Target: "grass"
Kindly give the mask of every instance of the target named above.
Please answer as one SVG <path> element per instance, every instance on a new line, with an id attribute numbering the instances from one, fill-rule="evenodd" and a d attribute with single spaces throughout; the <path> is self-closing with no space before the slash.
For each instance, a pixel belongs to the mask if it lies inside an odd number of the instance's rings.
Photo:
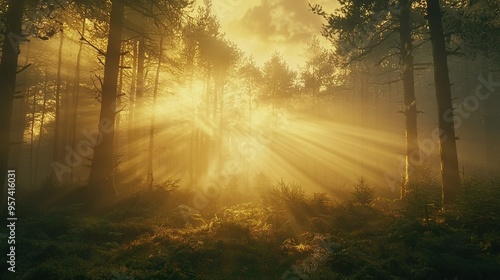
<path id="1" fill-rule="evenodd" d="M 361 180 L 355 187 L 350 200 L 335 203 L 325 194 L 306 195 L 301 186 L 280 181 L 262 200 L 216 207 L 201 213 L 189 212 L 186 208 L 191 193 L 178 189 L 159 189 L 151 193 L 144 192 L 117 201 L 107 207 L 94 210 L 70 197 L 79 197 L 70 193 L 48 206 L 43 196 L 54 196 L 50 191 L 20 195 L 18 201 L 22 201 L 17 232 L 16 257 L 16 275 L 6 274 L 1 279 L 260 279 L 495 279 L 500 272 L 500 228 L 499 224 L 500 182 L 471 178 L 464 183 L 460 199 L 455 207 L 446 211 L 440 211 L 435 185 L 417 185 L 399 207 L 393 208 L 390 201 L 374 197 L 372 188 Z M 6 252 L 6 242 L 2 242 L 1 249 Z M 2 262 L 3 270 L 7 270 L 7 264 Z"/>

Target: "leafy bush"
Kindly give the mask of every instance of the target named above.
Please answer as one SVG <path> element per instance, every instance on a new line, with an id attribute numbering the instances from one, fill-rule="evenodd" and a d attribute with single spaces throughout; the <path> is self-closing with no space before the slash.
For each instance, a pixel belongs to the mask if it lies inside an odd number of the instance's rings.
<path id="1" fill-rule="evenodd" d="M 275 203 L 279 205 L 283 205 L 289 207 L 291 207 L 303 204 L 305 200 L 305 193 L 300 184 L 294 183 L 285 183 L 282 178 L 276 185 L 272 187 L 271 194 L 271 200 Z"/>
<path id="2" fill-rule="evenodd" d="M 352 193 L 353 198 L 352 200 L 355 204 L 366 205 L 370 204 L 373 201 L 374 197 L 374 188 L 370 187 L 366 182 L 364 178 L 359 178 L 358 183 L 354 185 L 354 190 Z"/>
<path id="3" fill-rule="evenodd" d="M 251 203 L 245 203 L 222 209 L 212 220 L 209 227 L 219 230 L 224 227 L 227 229 L 239 227 L 243 237 L 247 236 L 247 231 L 254 237 L 260 238 L 269 237 L 275 229 L 271 223 L 272 218 L 274 213 L 273 210 L 267 207 L 258 206 Z"/>
<path id="4" fill-rule="evenodd" d="M 329 209 L 332 205 L 332 200 L 328 197 L 326 193 L 314 193 L 312 201 L 311 201 L 313 209 L 316 211 L 316 214 L 323 214 L 327 213 Z"/>
<path id="5" fill-rule="evenodd" d="M 416 220 L 425 223 L 426 225 L 435 220 L 435 217 L 441 209 L 441 187 L 430 182 L 422 182 L 421 183 L 409 186 L 403 199 L 404 205 L 405 206 L 402 210 L 403 217 L 407 219 Z"/>
<path id="6" fill-rule="evenodd" d="M 457 205 L 458 219 L 462 224 L 468 225 L 479 232 L 491 231 L 493 229 L 500 230 L 500 226 L 499 222 L 500 218 L 500 181 L 496 181 L 492 180 L 489 182 L 476 176 L 472 176 L 464 180 L 459 197 Z"/>

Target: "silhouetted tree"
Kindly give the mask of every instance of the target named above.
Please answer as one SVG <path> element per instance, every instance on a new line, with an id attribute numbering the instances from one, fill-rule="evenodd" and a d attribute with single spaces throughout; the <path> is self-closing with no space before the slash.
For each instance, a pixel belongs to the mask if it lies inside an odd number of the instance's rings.
<path id="1" fill-rule="evenodd" d="M 409 184 L 416 183 L 420 161 L 417 126 L 417 112 L 414 82 L 413 37 L 413 32 L 420 26 L 413 21 L 412 6 L 415 1 L 411 0 L 383 1 L 362 1 L 350 0 L 341 2 L 341 6 L 335 14 L 326 14 L 319 5 L 312 6 L 313 11 L 327 19 L 328 23 L 324 28 L 323 35 L 333 41 L 338 48 L 337 55 L 346 56 L 346 64 L 370 56 L 376 56 L 380 63 L 395 55 L 400 56 L 401 72 L 401 77 L 403 84 L 404 107 L 406 140 L 406 162 L 404 183 L 401 190 L 401 196 L 405 195 L 405 189 Z M 399 35 L 399 42 L 393 45 L 390 41 L 396 41 L 395 35 Z M 380 52 L 380 48 L 386 51 Z"/>
<path id="2" fill-rule="evenodd" d="M 0 183 L 2 186 L 2 198 L 1 203 L 5 202 L 5 188 L 9 157 L 9 153 L 11 145 L 10 135 L 11 129 L 11 121 L 13 101 L 16 90 L 16 76 L 18 68 L 19 43 L 23 40 L 22 27 L 24 7 L 24 0 L 9 0 L 6 15 L 5 28 L 2 32 L 3 36 L 2 49 L 2 55 L 0 61 Z M 0 209 L 4 209 L 3 205 Z"/>
<path id="3" fill-rule="evenodd" d="M 115 195 L 116 192 L 114 184 L 114 153 L 113 155 L 114 130 L 116 107 L 117 83 L 118 79 L 121 44 L 121 39 L 124 15 L 124 3 L 120 0 L 113 0 L 111 6 L 108 42 L 106 53 L 105 65 L 101 96 L 101 106 L 98 129 L 98 134 L 96 137 L 91 169 L 89 177 L 88 184 L 96 194 L 98 193 L 103 197 Z"/>
<path id="4" fill-rule="evenodd" d="M 451 87 L 448 68 L 448 55 L 443 28 L 442 19 L 442 13 L 439 0 L 426 0 L 427 6 L 427 17 L 429 25 L 430 35 L 431 40 L 434 66 L 434 77 L 438 109 L 439 135 L 441 166 L 442 188 L 443 205 L 449 205 L 455 201 L 460 189 L 460 181 L 454 122 L 453 118 L 448 117 L 449 113 L 453 111 L 451 91 Z"/>

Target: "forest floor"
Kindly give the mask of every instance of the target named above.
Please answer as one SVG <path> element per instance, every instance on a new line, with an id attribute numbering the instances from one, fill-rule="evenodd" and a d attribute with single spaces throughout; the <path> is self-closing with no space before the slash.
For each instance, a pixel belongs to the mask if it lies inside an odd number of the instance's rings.
<path id="1" fill-rule="evenodd" d="M 199 213 L 187 207 L 195 193 L 180 189 L 163 189 L 135 194 L 98 209 L 91 209 L 78 201 L 82 189 L 76 189 L 61 195 L 62 188 L 50 187 L 18 195 L 18 221 L 16 229 L 16 273 L 8 272 L 8 263 L 2 262 L 2 279 L 60 280 L 65 279 L 259 279 L 496 279 L 500 273 L 500 181 L 470 179 L 463 187 L 460 200 L 453 208 L 443 212 L 439 204 L 439 188 L 432 184 L 415 187 L 404 200 L 394 202 L 383 198 L 374 198 L 372 189 L 360 180 L 350 199 L 341 202 L 333 201 L 325 194 L 306 195 L 300 186 L 281 182 L 258 200 L 228 202 L 222 195 Z M 5 254 L 8 250 L 6 239 L 2 238 L 0 249 Z"/>

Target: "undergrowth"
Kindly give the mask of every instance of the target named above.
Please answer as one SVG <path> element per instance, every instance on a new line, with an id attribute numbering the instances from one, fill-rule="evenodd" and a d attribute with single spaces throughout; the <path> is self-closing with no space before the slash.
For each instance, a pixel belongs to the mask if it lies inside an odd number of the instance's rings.
<path id="1" fill-rule="evenodd" d="M 16 276 L 6 275 L 4 279 L 264 279 L 495 279 L 500 272 L 500 227 L 498 221 L 500 213 L 500 182 L 470 177 L 464 183 L 456 206 L 441 210 L 439 187 L 433 183 L 422 183 L 411 187 L 402 201 L 392 201 L 375 196 L 373 187 L 361 180 L 354 186 L 351 199 L 336 203 L 325 193 L 307 194 L 299 184 L 280 181 L 258 200 L 197 210 L 188 206 L 195 192 L 169 186 L 127 197 L 97 211 L 89 211 L 85 205 L 74 200 L 56 202 L 52 208 L 32 200 L 37 196 L 25 195 L 18 199 L 30 207 L 24 207 L 17 226 Z M 2 242 L 1 249 L 6 252 L 6 242 Z M 3 262 L 2 269 L 7 270 L 7 264 Z M 68 193 L 63 197 L 74 197 Z"/>

